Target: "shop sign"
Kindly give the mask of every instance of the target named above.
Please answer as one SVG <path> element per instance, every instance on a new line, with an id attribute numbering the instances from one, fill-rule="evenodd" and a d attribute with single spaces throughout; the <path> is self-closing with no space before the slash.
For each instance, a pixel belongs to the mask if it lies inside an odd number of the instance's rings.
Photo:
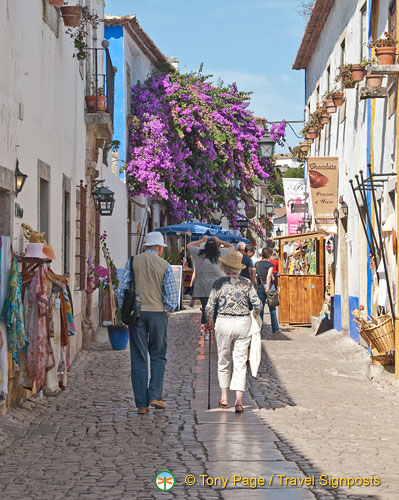
<path id="1" fill-rule="evenodd" d="M 308 203 L 293 203 L 291 206 L 291 213 L 307 213 L 308 211 Z"/>
<path id="2" fill-rule="evenodd" d="M 300 178 L 283 178 L 284 194 L 285 200 L 288 231 L 288 235 L 296 235 L 298 227 L 303 224 L 304 218 L 303 201 L 305 198 L 305 180 Z M 297 210 L 296 208 L 292 209 L 293 206 L 301 206 L 302 208 Z"/>
<path id="3" fill-rule="evenodd" d="M 310 157 L 307 162 L 308 168 L 308 174 L 311 190 L 315 223 L 321 225 L 335 225 L 336 223 L 333 213 L 338 204 L 338 157 Z"/>

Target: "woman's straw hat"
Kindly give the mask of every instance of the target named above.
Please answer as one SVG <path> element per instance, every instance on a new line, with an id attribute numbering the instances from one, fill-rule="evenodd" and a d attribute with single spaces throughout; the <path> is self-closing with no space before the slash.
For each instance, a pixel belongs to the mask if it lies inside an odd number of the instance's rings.
<path id="1" fill-rule="evenodd" d="M 244 269 L 246 266 L 242 264 L 242 257 L 243 257 L 241 252 L 234 250 L 230 250 L 227 254 L 225 258 L 219 258 L 219 261 L 223 264 L 229 267 L 231 267 L 235 269 L 240 270 Z"/>

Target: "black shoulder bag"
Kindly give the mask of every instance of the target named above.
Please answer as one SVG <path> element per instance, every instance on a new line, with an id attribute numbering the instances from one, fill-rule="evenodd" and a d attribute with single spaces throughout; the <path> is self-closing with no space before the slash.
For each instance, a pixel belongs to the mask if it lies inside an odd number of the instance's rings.
<path id="1" fill-rule="evenodd" d="M 136 304 L 136 296 L 135 279 L 133 267 L 133 255 L 130 259 L 130 288 L 124 290 L 124 295 L 123 302 L 121 310 L 121 319 L 123 323 L 130 326 L 134 326 L 138 321 L 140 317 L 140 311 Z"/>

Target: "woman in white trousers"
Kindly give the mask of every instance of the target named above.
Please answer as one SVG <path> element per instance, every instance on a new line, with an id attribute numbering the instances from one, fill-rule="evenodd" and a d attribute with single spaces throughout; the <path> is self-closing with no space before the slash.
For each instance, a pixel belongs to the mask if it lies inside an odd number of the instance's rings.
<path id="1" fill-rule="evenodd" d="M 246 376 L 248 353 L 248 348 L 251 340 L 250 331 L 251 327 L 250 304 L 252 304 L 254 317 L 258 315 L 262 308 L 262 304 L 250 280 L 239 275 L 244 266 L 242 264 L 242 253 L 231 249 L 225 258 L 220 258 L 221 267 L 227 276 L 217 279 L 213 285 L 206 308 L 206 314 L 208 321 L 208 327 L 212 328 L 215 308 L 217 307 L 217 317 L 215 325 L 215 335 L 218 352 L 218 377 L 221 390 L 221 399 L 218 404 L 222 408 L 228 408 L 228 389 L 236 391 L 235 413 L 243 413 L 242 401 L 246 386 Z M 233 363 L 233 375 L 230 382 L 231 363 Z"/>

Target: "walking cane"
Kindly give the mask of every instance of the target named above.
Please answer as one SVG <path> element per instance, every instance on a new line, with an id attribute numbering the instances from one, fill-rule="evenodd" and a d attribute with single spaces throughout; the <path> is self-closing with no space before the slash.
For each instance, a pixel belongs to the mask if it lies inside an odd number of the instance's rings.
<path id="1" fill-rule="evenodd" d="M 209 332 L 209 344 L 208 363 L 208 410 L 210 410 L 210 399 L 211 371 L 211 347 L 212 335 L 213 329 L 210 329 Z"/>

